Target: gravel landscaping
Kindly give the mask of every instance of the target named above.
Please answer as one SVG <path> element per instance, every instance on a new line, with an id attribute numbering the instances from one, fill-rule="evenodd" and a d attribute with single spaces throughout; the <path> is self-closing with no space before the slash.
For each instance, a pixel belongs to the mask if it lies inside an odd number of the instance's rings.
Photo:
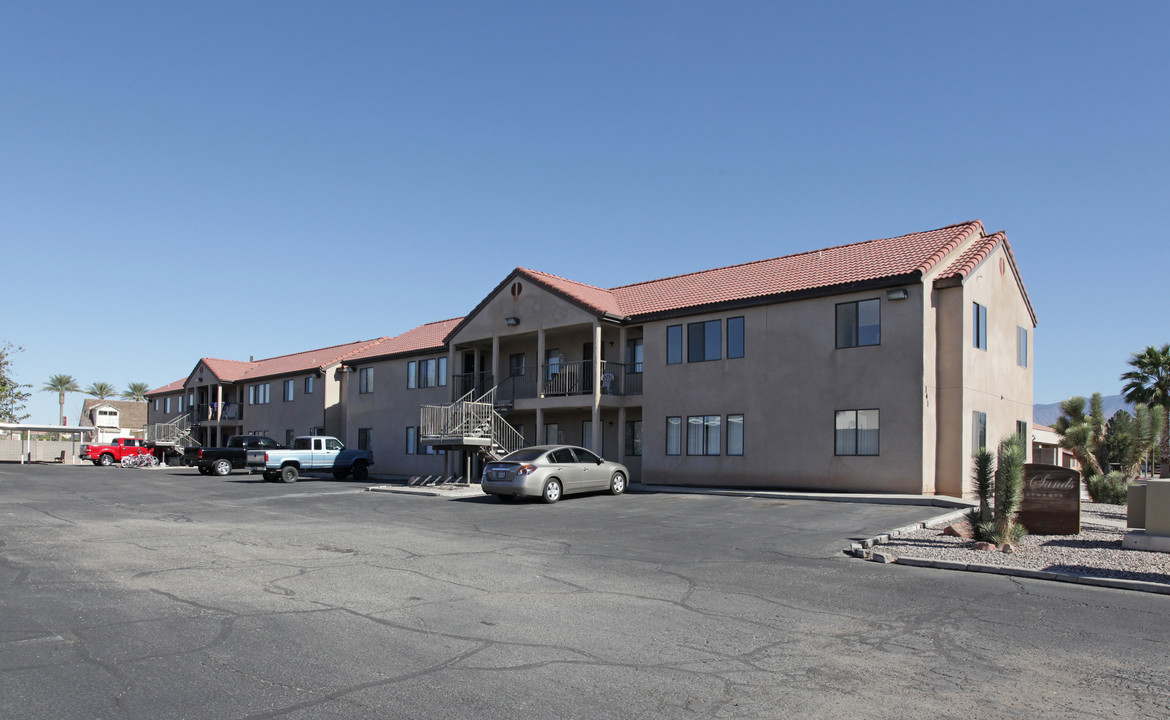
<path id="1" fill-rule="evenodd" d="M 942 526 L 901 533 L 874 549 L 898 557 L 997 566 L 1097 577 L 1170 584 L 1170 553 L 1122 549 L 1122 538 L 1125 533 L 1126 508 L 1122 506 L 1091 503 L 1083 503 L 1081 507 L 1081 533 L 1077 535 L 1056 536 L 1048 535 L 1027 535 L 1016 547 L 1014 553 L 973 550 L 973 541 L 944 534 Z"/>

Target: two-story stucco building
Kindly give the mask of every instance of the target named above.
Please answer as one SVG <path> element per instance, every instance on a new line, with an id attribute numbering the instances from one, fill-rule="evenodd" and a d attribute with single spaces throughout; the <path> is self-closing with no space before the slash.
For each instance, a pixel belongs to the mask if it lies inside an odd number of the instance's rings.
<path id="1" fill-rule="evenodd" d="M 483 457 L 524 445 L 559 442 L 579 444 L 629 466 L 633 481 L 651 484 L 792 488 L 958 495 L 969 494 L 971 452 L 1013 432 L 1027 433 L 1032 415 L 1032 346 L 1036 317 L 1006 237 L 974 221 L 925 232 L 850 244 L 608 289 L 521 267 L 498 283 L 467 316 L 423 325 L 401 335 L 347 347 L 319 370 L 336 380 L 335 421 L 323 426 L 350 445 L 374 450 L 379 473 L 403 475 L 475 475 Z M 311 363 L 231 364 L 203 359 L 184 385 L 199 414 L 214 395 L 250 409 L 247 422 L 231 417 L 227 424 L 280 436 L 294 421 L 248 403 L 256 385 L 275 382 L 287 393 L 287 381 L 305 374 Z"/>

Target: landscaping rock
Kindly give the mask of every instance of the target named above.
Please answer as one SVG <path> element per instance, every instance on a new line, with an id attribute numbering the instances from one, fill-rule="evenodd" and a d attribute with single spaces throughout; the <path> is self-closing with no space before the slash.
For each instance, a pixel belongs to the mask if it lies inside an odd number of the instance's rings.
<path id="1" fill-rule="evenodd" d="M 970 524 L 967 520 L 947 526 L 943 531 L 944 534 L 965 539 L 974 539 L 974 532 Z"/>
<path id="2" fill-rule="evenodd" d="M 984 542 L 976 542 L 973 547 L 975 550 L 982 551 L 996 551 L 997 549 L 996 544 L 988 542 Z"/>

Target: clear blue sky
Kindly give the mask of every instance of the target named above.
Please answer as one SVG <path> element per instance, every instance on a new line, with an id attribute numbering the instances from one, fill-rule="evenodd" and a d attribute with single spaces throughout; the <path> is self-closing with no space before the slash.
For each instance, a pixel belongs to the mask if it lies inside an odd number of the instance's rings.
<path id="1" fill-rule="evenodd" d="M 80 381 L 160 385 L 186 376 L 200 357 L 265 357 L 401 332 L 422 323 L 464 314 L 519 264 L 606 287 L 982 218 L 988 229 L 1007 231 L 1040 321 L 1034 356 L 1036 403 L 1092 392 L 1116 393 L 1130 353 L 1170 340 L 1166 309 L 1166 216 L 1170 198 L 1170 3 L 1009 2 L 1005 3 L 557 2 L 38 2 L 0 4 L 0 337 L 26 349 L 13 357 L 17 380 L 34 385 L 30 421 L 54 422 L 57 399 L 38 389 L 52 373 L 69 373 Z M 65 408 L 72 423 L 83 398 L 77 394 Z"/>

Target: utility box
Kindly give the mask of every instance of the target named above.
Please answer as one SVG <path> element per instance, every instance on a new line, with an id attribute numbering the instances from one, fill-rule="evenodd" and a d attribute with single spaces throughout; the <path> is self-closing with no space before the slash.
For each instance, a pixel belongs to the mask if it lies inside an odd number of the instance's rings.
<path id="1" fill-rule="evenodd" d="M 1127 510 L 1127 528 L 1145 528 L 1146 504 L 1146 486 L 1143 482 L 1128 485 Z"/>

